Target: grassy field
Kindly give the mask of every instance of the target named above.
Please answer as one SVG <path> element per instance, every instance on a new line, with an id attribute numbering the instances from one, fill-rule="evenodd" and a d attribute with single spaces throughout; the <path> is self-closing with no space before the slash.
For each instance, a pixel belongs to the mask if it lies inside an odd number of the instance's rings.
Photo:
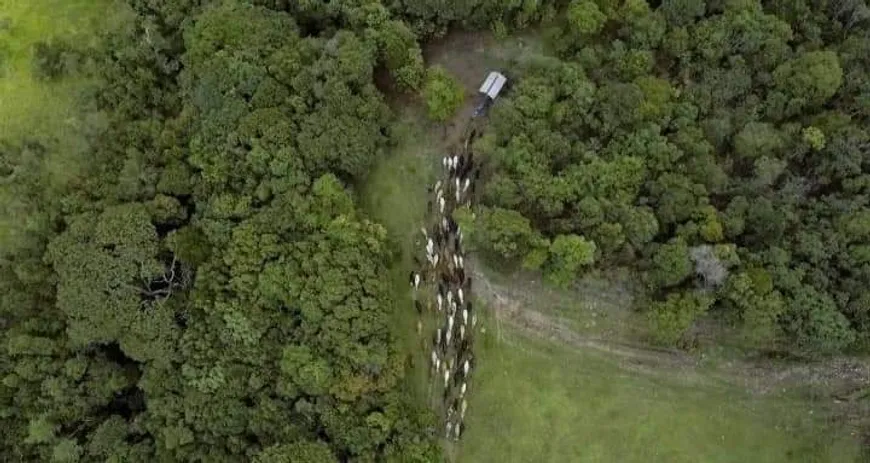
<path id="1" fill-rule="evenodd" d="M 408 283 L 408 274 L 414 266 L 412 257 L 414 253 L 422 250 L 422 245 L 416 241 L 420 238 L 419 228 L 424 223 L 427 198 L 426 186 L 435 175 L 437 148 L 435 140 L 429 139 L 420 115 L 409 110 L 395 127 L 392 136 L 398 143 L 394 150 L 375 167 L 366 184 L 360 187 L 360 204 L 368 216 L 385 226 L 401 255 L 390 270 L 394 285 L 396 306 L 393 323 L 404 348 L 414 363 L 410 369 L 411 381 L 407 384 L 422 402 L 428 389 L 428 377 L 425 354 L 420 338 L 416 333 L 417 316 L 413 304 Z M 426 331 L 432 326 L 433 320 L 427 320 Z"/>
<path id="2" fill-rule="evenodd" d="M 822 411 L 795 397 L 783 397 L 756 399 L 741 391 L 727 387 L 692 388 L 679 383 L 650 378 L 621 368 L 617 359 L 608 360 L 558 346 L 551 342 L 531 339 L 503 327 L 498 339 L 491 328 L 477 343 L 479 364 L 471 394 L 466 435 L 459 449 L 454 450 L 457 461 L 478 462 L 846 462 L 857 461 L 858 445 L 845 436 L 833 438 L 835 427 L 821 418 Z"/>
<path id="3" fill-rule="evenodd" d="M 83 82 L 77 78 L 69 78 L 51 84 L 34 80 L 31 73 L 31 62 L 33 45 L 41 41 L 64 40 L 84 46 L 93 44 L 99 32 L 115 27 L 123 19 L 122 9 L 116 0 L 0 0 L 0 133 L 5 138 L 47 133 L 56 134 L 73 128 L 75 120 L 70 120 L 76 91 Z"/>

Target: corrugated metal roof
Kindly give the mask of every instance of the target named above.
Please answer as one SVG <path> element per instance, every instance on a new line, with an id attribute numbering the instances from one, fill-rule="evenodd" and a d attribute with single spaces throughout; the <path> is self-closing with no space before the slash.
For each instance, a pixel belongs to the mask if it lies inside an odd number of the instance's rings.
<path id="1" fill-rule="evenodd" d="M 506 77 L 500 74 L 498 74 L 495 81 L 486 93 L 490 98 L 494 100 L 498 95 L 506 82 Z"/>
<path id="2" fill-rule="evenodd" d="M 484 93 L 488 93 L 489 89 L 498 77 L 499 73 L 493 71 L 489 73 L 489 74 L 481 86 L 478 92 Z"/>
<path id="3" fill-rule="evenodd" d="M 481 86 L 479 91 L 487 95 L 489 98 L 494 100 L 497 97 L 507 80 L 505 76 L 498 72 L 491 71 Z"/>

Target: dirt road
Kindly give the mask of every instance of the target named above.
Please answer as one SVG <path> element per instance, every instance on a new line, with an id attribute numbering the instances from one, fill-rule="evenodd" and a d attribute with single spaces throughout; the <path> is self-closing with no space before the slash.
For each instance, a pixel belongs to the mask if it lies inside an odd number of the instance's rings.
<path id="1" fill-rule="evenodd" d="M 526 289 L 497 283 L 488 277 L 479 262 L 469 259 L 474 282 L 474 295 L 493 311 L 494 325 L 489 327 L 499 333 L 503 326 L 509 326 L 529 335 L 550 340 L 616 361 L 626 370 L 656 377 L 667 377 L 672 380 L 676 379 L 687 385 L 710 387 L 740 387 L 756 395 L 796 392 L 829 401 L 834 415 L 853 426 L 856 432 L 865 428 L 865 421 L 870 414 L 870 405 L 865 398 L 870 380 L 870 362 L 866 359 L 839 357 L 819 361 L 798 363 L 772 360 L 753 361 L 730 359 L 719 362 L 713 367 L 705 366 L 703 357 L 676 350 L 657 349 L 642 345 L 610 340 L 605 337 L 578 332 L 562 320 L 534 307 L 528 302 L 535 297 L 517 293 Z"/>

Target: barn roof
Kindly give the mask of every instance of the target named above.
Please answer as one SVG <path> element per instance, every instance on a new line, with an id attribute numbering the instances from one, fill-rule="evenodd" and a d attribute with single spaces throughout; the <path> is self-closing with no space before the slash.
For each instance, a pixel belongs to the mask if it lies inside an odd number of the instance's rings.
<path id="1" fill-rule="evenodd" d="M 479 91 L 487 95 L 491 99 L 495 99 L 503 87 L 507 80 L 505 76 L 498 72 L 491 71 L 481 86 Z"/>
<path id="2" fill-rule="evenodd" d="M 480 93 L 488 93 L 489 88 L 493 85 L 499 73 L 493 71 L 489 73 L 489 74 L 481 86 L 479 90 Z"/>

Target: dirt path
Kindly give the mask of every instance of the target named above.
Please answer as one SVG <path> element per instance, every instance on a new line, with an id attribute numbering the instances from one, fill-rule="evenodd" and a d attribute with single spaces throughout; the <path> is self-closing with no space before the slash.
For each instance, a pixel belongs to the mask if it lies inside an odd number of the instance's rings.
<path id="1" fill-rule="evenodd" d="M 513 289 L 495 283 L 488 278 L 478 263 L 470 259 L 470 267 L 474 280 L 474 295 L 486 303 L 488 307 L 494 310 L 497 334 L 500 338 L 500 324 L 509 325 L 533 336 L 559 342 L 577 349 L 589 350 L 615 357 L 628 369 L 651 375 L 665 374 L 671 376 L 676 372 L 685 379 L 694 383 L 710 383 L 703 376 L 695 373 L 696 361 L 689 356 L 660 352 L 650 349 L 606 340 L 578 333 L 563 322 L 549 315 L 534 309 L 518 300 Z"/>
<path id="2" fill-rule="evenodd" d="M 856 433 L 870 414 L 870 405 L 864 400 L 870 380 L 870 364 L 869 360 L 844 357 L 815 362 L 790 363 L 779 361 L 761 361 L 729 360 L 712 367 L 702 366 L 702 358 L 680 351 L 652 348 L 644 345 L 610 340 L 601 336 L 579 333 L 558 318 L 531 307 L 529 295 L 517 295 L 517 286 L 508 286 L 492 281 L 474 259 L 469 259 L 474 282 L 474 295 L 494 311 L 495 326 L 489 328 L 495 330 L 499 337 L 502 326 L 509 326 L 529 335 L 558 342 L 575 349 L 603 356 L 618 363 L 627 370 L 655 377 L 666 377 L 671 380 L 675 379 L 687 385 L 710 387 L 740 387 L 755 395 L 777 394 L 791 391 L 826 400 L 832 407 L 834 415 L 853 425 Z"/>

